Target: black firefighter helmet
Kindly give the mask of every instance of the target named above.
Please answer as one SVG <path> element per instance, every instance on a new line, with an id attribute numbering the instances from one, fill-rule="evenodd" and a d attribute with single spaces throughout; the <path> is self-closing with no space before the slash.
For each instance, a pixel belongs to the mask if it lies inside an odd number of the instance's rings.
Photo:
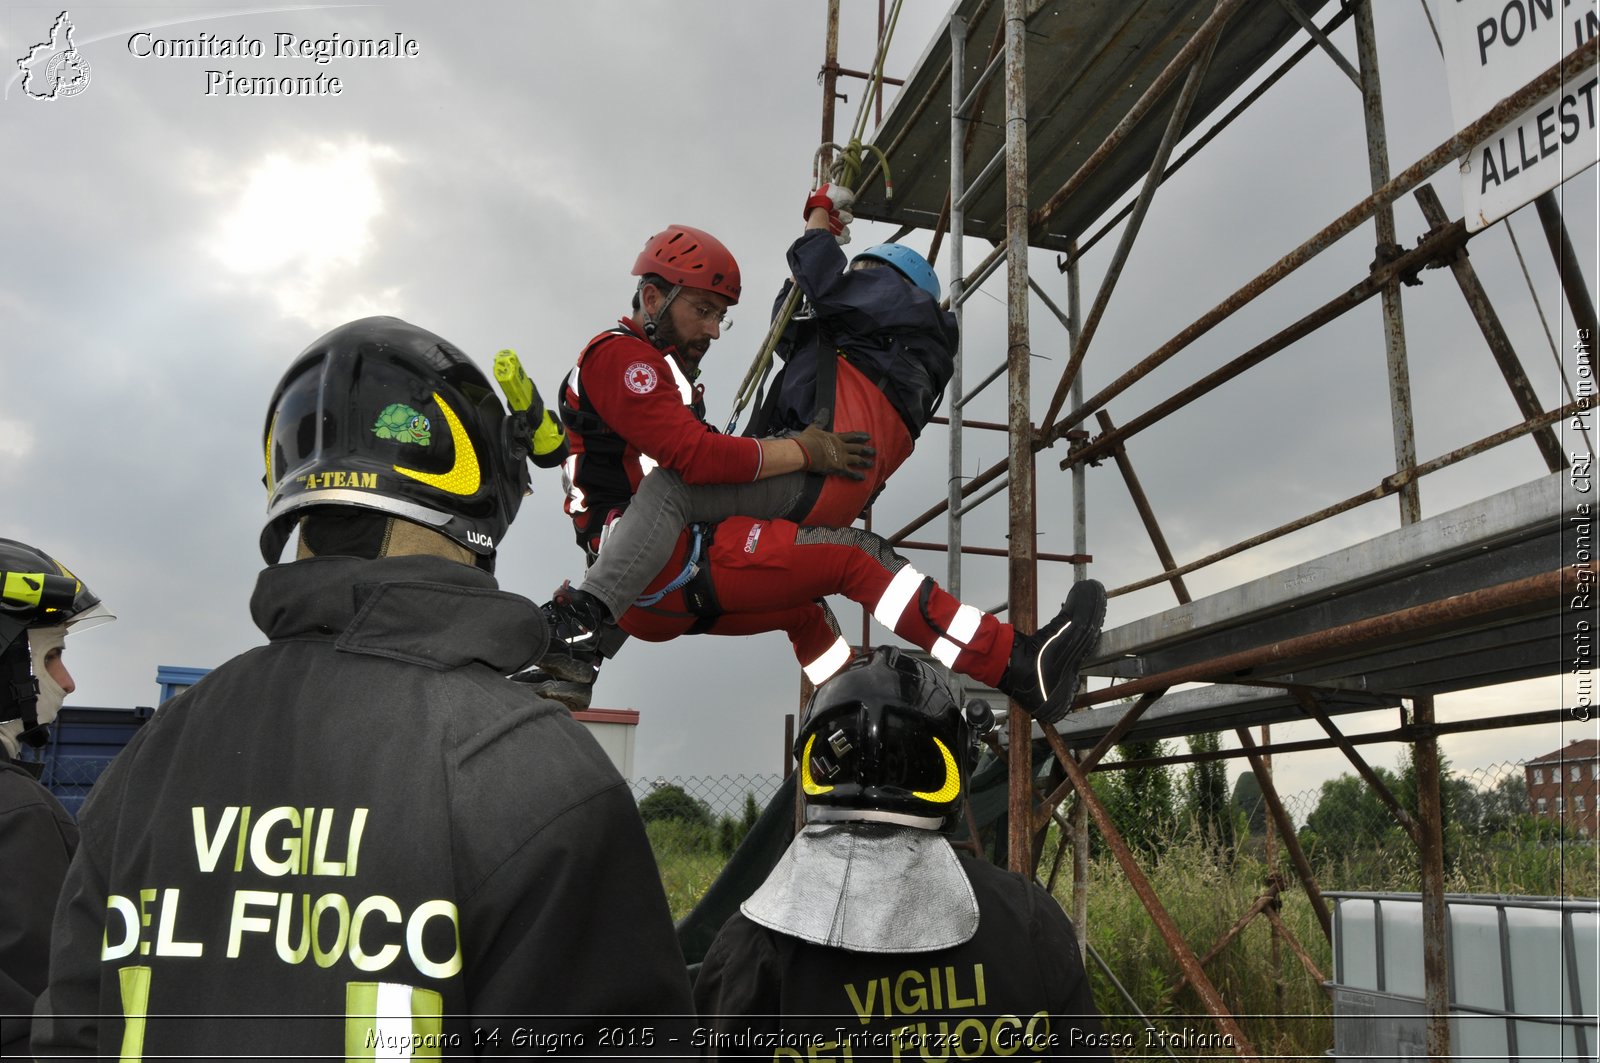
<path id="1" fill-rule="evenodd" d="M 485 374 L 457 348 L 433 333 L 393 317 L 368 317 L 339 326 L 314 342 L 294 361 L 278 385 L 268 409 L 264 432 L 268 511 L 260 542 L 267 563 L 277 562 L 294 524 L 309 507 L 335 505 L 377 510 L 435 529 L 475 553 L 481 567 L 491 568 L 497 548 L 528 490 L 528 468 L 510 441 L 510 417 Z"/>
<path id="2" fill-rule="evenodd" d="M 42 745 L 46 735 L 37 718 L 38 682 L 33 673 L 29 642 L 23 636 L 28 629 L 61 627 L 86 629 L 115 619 L 89 587 L 55 558 L 34 547 L 15 540 L 0 538 L 0 721 L 22 718 L 25 727 L 21 737 L 34 746 Z"/>
<path id="3" fill-rule="evenodd" d="M 973 702 L 970 721 L 950 683 L 932 666 L 891 646 L 856 654 L 848 664 L 816 690 L 806 707 L 795 748 L 810 821 L 853 821 L 888 822 L 929 829 L 950 829 L 956 823 L 981 734 L 987 729 L 988 706 Z"/>

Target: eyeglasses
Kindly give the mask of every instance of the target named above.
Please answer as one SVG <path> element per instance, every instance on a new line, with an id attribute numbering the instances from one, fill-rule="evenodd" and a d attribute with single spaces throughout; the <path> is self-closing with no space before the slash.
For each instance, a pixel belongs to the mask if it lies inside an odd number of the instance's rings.
<path id="1" fill-rule="evenodd" d="M 719 328 L 725 330 L 731 327 L 731 322 L 726 313 L 712 304 L 684 299 L 680 301 L 701 321 L 706 323 L 715 322 Z"/>

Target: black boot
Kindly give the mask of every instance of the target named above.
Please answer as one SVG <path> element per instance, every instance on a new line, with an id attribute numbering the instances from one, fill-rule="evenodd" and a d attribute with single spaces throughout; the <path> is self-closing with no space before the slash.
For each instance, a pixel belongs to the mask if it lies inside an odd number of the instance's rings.
<path id="1" fill-rule="evenodd" d="M 1016 633 L 1010 662 L 998 688 L 1041 722 L 1055 723 L 1064 716 L 1077 692 L 1080 668 L 1097 643 L 1104 619 L 1107 597 L 1103 585 L 1094 579 L 1074 584 L 1058 615 L 1032 635 Z"/>
<path id="2" fill-rule="evenodd" d="M 601 663 L 600 641 L 603 629 L 612 622 L 608 610 L 600 599 L 565 582 L 542 609 L 550 632 L 549 646 L 544 656 L 536 662 L 538 670 L 557 680 L 592 685 Z"/>

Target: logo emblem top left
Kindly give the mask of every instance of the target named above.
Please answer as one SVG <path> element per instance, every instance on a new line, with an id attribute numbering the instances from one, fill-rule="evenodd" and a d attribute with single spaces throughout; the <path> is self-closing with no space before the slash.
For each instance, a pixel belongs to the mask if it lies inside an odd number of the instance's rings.
<path id="1" fill-rule="evenodd" d="M 30 98 L 49 101 L 78 95 L 88 87 L 91 75 L 90 64 L 73 42 L 74 26 L 68 11 L 63 10 L 52 23 L 48 40 L 33 45 L 15 62 L 22 74 L 21 85 L 24 94 Z"/>

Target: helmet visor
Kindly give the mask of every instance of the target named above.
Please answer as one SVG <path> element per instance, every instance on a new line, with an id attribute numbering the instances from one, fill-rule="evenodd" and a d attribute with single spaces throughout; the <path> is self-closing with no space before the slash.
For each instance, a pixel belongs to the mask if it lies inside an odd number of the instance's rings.
<path id="1" fill-rule="evenodd" d="M 325 472 L 337 472 L 337 462 L 348 458 L 353 473 L 357 465 L 390 464 L 412 469 L 431 477 L 448 476 L 456 467 L 456 446 L 465 435 L 452 427 L 466 411 L 452 411 L 429 383 L 413 372 L 378 355 L 362 367 L 359 387 L 347 390 L 325 388 L 315 365 L 286 386 L 279 400 L 268 444 L 269 482 L 280 484 L 313 464 Z"/>

